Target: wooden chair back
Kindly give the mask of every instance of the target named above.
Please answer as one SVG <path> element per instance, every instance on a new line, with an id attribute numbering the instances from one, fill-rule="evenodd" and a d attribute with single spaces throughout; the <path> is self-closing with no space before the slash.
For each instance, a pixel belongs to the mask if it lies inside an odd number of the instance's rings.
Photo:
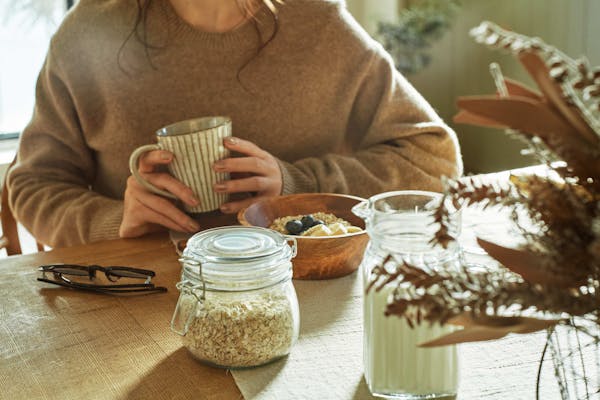
<path id="1" fill-rule="evenodd" d="M 0 213 L 0 221 L 2 229 L 2 235 L 0 238 L 0 249 L 5 248 L 8 255 L 22 254 L 22 250 L 18 230 L 17 222 L 9 206 L 9 195 L 7 185 L 7 178 L 10 170 L 16 162 L 16 157 L 11 163 L 6 171 L 3 181 L 1 192 Z M 44 251 L 43 245 L 36 241 L 38 251 Z"/>

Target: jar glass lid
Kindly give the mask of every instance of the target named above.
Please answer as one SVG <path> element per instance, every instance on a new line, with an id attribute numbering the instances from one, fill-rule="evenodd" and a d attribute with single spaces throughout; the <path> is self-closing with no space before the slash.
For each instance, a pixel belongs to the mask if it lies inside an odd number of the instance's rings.
<path id="1" fill-rule="evenodd" d="M 255 227 L 230 226 L 205 230 L 194 235 L 188 241 L 186 250 L 198 258 L 202 261 L 225 262 L 244 262 L 267 258 L 283 251 L 289 248 L 285 237 L 279 233 L 265 228 Z"/>

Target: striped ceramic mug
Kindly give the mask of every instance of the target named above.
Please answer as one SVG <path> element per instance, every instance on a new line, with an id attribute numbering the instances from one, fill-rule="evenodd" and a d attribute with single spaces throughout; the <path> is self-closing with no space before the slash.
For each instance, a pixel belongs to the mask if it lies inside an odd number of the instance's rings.
<path id="1" fill-rule="evenodd" d="M 168 165 L 169 173 L 193 190 L 195 196 L 200 200 L 200 205 L 193 207 L 185 205 L 185 210 L 190 213 L 198 213 L 216 210 L 227 201 L 227 195 L 213 192 L 213 184 L 229 179 L 229 174 L 215 172 L 212 168 L 213 162 L 229 157 L 229 152 L 223 145 L 223 139 L 232 135 L 232 124 L 230 117 L 215 116 L 186 120 L 169 125 L 156 132 L 158 143 L 139 147 L 130 155 L 129 164 L 131 173 L 140 184 L 148 190 L 156 194 L 175 199 L 177 198 L 171 193 L 158 188 L 143 178 L 138 169 L 138 163 L 140 156 L 147 152 L 157 150 L 166 150 L 174 154 L 172 162 Z"/>

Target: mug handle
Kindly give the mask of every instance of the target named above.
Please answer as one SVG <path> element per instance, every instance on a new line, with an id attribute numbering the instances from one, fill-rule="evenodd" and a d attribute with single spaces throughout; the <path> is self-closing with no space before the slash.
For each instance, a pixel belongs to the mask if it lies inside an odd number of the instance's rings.
<path id="1" fill-rule="evenodd" d="M 177 200 L 177 197 L 171 193 L 164 190 L 158 188 L 143 178 L 138 169 L 138 165 L 139 159 L 144 153 L 157 150 L 161 150 L 160 146 L 155 144 L 151 144 L 142 146 L 134 150 L 131 155 L 129 161 L 129 167 L 131 173 L 138 183 L 151 192 L 166 197 Z"/>

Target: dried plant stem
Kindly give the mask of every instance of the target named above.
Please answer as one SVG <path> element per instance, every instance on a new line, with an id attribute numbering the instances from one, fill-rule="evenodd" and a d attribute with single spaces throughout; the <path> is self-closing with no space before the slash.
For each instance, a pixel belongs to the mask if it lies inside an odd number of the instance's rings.
<path id="1" fill-rule="evenodd" d="M 536 400 L 540 400 L 539 392 L 540 388 L 542 369 L 545 358 L 551 338 L 552 333 L 554 328 L 548 328 L 547 330 L 547 334 L 546 339 L 543 350 L 542 349 L 541 357 L 539 362 L 538 367 L 536 382 Z"/>

